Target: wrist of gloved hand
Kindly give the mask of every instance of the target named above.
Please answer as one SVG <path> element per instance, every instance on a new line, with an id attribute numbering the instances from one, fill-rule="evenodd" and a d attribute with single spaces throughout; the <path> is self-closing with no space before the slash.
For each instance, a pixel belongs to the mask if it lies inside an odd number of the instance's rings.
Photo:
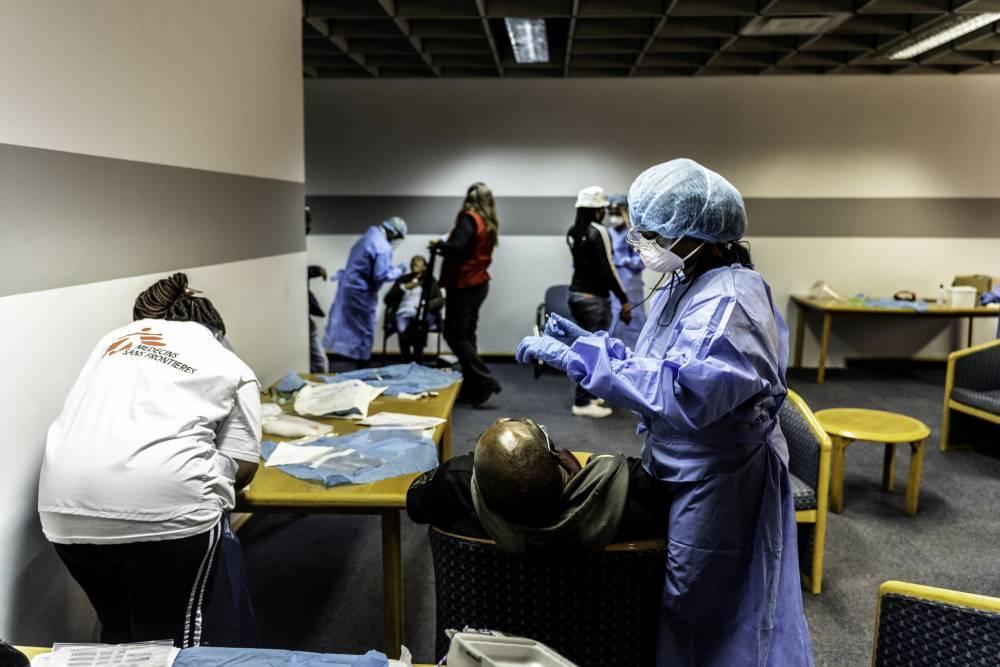
<path id="1" fill-rule="evenodd" d="M 552 337 L 546 336 L 530 336 L 523 339 L 519 345 L 515 354 L 515 360 L 519 363 L 528 364 L 540 361 L 561 371 L 565 371 L 573 354 L 568 346 Z"/>

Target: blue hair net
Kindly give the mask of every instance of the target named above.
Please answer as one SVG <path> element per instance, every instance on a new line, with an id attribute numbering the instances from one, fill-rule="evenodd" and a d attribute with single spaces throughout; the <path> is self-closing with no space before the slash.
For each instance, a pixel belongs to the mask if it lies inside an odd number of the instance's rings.
<path id="1" fill-rule="evenodd" d="M 736 188 L 718 174 L 689 159 L 675 159 L 649 168 L 638 176 L 630 187 L 628 199 L 632 225 L 640 232 L 652 232 L 667 238 L 688 236 L 711 242 L 723 242 L 737 240 L 746 233 L 747 218 L 742 196 Z"/>
<path id="2" fill-rule="evenodd" d="M 405 237 L 407 233 L 407 227 L 406 223 L 401 217 L 394 216 L 387 219 L 382 222 L 382 227 L 401 238 Z"/>

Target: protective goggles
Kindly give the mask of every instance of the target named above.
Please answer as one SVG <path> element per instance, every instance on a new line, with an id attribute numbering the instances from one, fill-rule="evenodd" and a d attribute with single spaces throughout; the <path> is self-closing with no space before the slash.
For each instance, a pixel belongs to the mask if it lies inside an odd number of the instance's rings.
<path id="1" fill-rule="evenodd" d="M 670 249 L 679 242 L 680 238 L 668 238 L 660 236 L 654 232 L 642 232 L 630 226 L 625 238 L 628 245 L 637 251 L 641 246 L 643 241 L 652 242 L 663 248 Z"/>

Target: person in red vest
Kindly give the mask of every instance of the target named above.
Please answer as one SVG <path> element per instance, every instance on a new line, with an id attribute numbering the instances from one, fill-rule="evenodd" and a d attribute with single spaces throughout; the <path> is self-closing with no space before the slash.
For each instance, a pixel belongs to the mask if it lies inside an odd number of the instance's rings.
<path id="1" fill-rule="evenodd" d="M 452 351 L 458 357 L 463 375 L 463 383 L 459 399 L 477 405 L 485 403 L 493 393 L 500 393 L 501 387 L 478 354 L 476 332 L 480 307 L 487 296 L 490 276 L 487 270 L 492 260 L 492 253 L 498 242 L 498 223 L 494 198 L 490 189 L 483 183 L 475 183 L 469 188 L 453 228 L 446 239 L 431 244 L 431 250 L 443 256 L 440 284 L 446 291 L 444 337 Z"/>

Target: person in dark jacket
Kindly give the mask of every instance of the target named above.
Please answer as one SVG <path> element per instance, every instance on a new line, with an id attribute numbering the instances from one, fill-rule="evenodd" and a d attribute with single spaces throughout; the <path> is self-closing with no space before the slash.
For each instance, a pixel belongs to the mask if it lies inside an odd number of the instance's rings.
<path id="1" fill-rule="evenodd" d="M 477 405 L 485 403 L 493 393 L 500 393 L 501 387 L 477 352 L 477 329 L 479 310 L 487 296 L 490 276 L 487 270 L 492 260 L 492 253 L 498 242 L 498 222 L 493 194 L 484 183 L 474 183 L 468 190 L 461 210 L 447 239 L 431 243 L 431 251 L 443 255 L 440 283 L 446 293 L 444 336 L 449 346 L 459 361 L 464 377 L 459 400 Z"/>
<path id="2" fill-rule="evenodd" d="M 576 203 L 576 220 L 566 237 L 573 259 L 574 271 L 570 287 L 569 300 L 570 311 L 577 324 L 587 331 L 607 331 L 611 328 L 612 308 L 610 296 L 613 292 L 621 304 L 620 320 L 627 324 L 631 321 L 631 305 L 626 291 L 615 266 L 611 239 L 607 229 L 601 224 L 609 201 L 600 186 L 591 186 L 580 191 Z M 578 384 L 572 409 L 574 415 L 601 419 L 610 415 L 613 411 Z"/>
<path id="3" fill-rule="evenodd" d="M 554 447 L 545 429 L 528 418 L 496 420 L 480 437 L 473 453 L 455 457 L 415 479 L 407 492 L 407 511 L 413 522 L 430 524 L 446 531 L 472 538 L 492 539 L 505 551 L 524 554 L 576 553 L 601 550 L 610 543 L 662 538 L 666 531 L 661 521 L 663 503 L 654 480 L 643 471 L 641 460 L 619 454 L 594 456 L 583 466 L 571 452 Z"/>
<path id="4" fill-rule="evenodd" d="M 437 280 L 432 276 L 426 276 L 427 259 L 420 255 L 415 255 L 410 262 L 410 272 L 398 278 L 384 298 L 384 303 L 386 307 L 385 320 L 394 324 L 399 340 L 401 355 L 405 362 L 419 361 L 425 341 L 426 330 L 414 325 L 427 280 L 429 280 L 429 293 L 426 298 L 425 321 L 429 321 L 439 313 L 444 305 L 445 301 Z"/>

